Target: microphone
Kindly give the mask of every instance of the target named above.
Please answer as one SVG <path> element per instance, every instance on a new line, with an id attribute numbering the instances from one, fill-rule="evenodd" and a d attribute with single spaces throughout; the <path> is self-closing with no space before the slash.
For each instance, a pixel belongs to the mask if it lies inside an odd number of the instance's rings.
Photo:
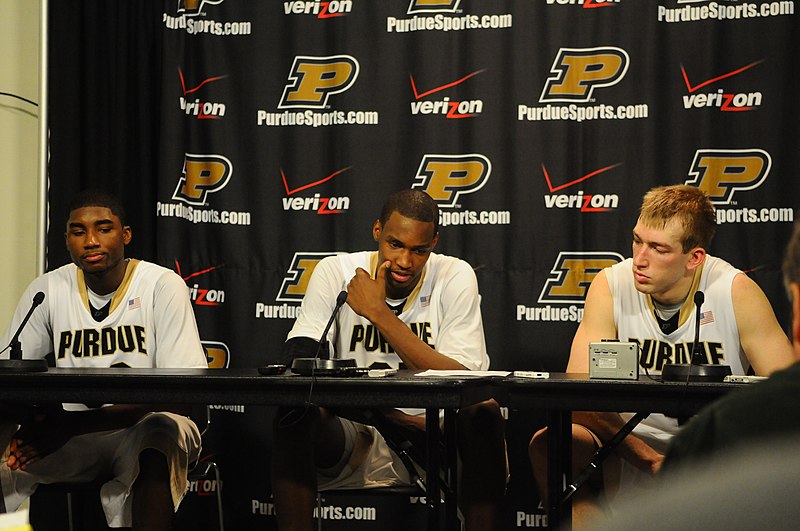
<path id="1" fill-rule="evenodd" d="M 15 333 L 9 344 L 6 348 L 11 348 L 10 359 L 6 360 L 0 360 L 0 371 L 13 372 L 43 372 L 47 370 L 47 365 L 46 360 L 40 359 L 22 360 L 22 348 L 19 336 L 36 308 L 44 301 L 45 297 L 44 292 L 40 291 L 34 295 L 31 306 Z"/>
<path id="2" fill-rule="evenodd" d="M 701 308 L 704 301 L 704 292 L 697 290 L 694 296 L 694 301 L 696 308 L 695 330 L 695 334 L 690 362 L 691 365 L 699 365 L 697 361 L 700 357 L 701 352 L 700 351 L 701 348 L 699 343 L 700 323 L 702 317 Z"/>
<path id="3" fill-rule="evenodd" d="M 348 294 L 346 290 L 341 290 L 337 297 L 334 309 L 319 340 L 318 348 L 316 353 L 315 358 L 320 358 L 323 342 L 327 346 L 327 335 L 337 315 L 339 310 L 346 301 Z M 330 349 L 326 348 L 326 355 L 321 359 L 330 359 Z"/>
<path id="4" fill-rule="evenodd" d="M 719 382 L 723 381 L 726 376 L 731 374 L 731 368 L 727 365 L 702 364 L 698 362 L 702 355 L 703 348 L 699 340 L 701 319 L 702 319 L 701 307 L 704 302 L 704 293 L 701 291 L 697 291 L 694 296 L 694 302 L 696 307 L 695 336 L 692 347 L 688 364 L 665 364 L 662 370 L 662 381 L 696 381 Z"/>
<path id="5" fill-rule="evenodd" d="M 337 296 L 336 303 L 329 319 L 319 340 L 317 350 L 314 358 L 297 358 L 293 360 L 291 368 L 293 373 L 299 374 L 305 376 L 312 376 L 316 374 L 325 375 L 339 375 L 345 373 L 348 367 L 356 367 L 356 363 L 355 359 L 331 359 L 330 349 L 326 349 L 327 353 L 322 359 L 320 356 L 323 344 L 327 345 L 327 335 L 340 309 L 346 301 L 348 295 L 346 290 L 342 290 Z"/>

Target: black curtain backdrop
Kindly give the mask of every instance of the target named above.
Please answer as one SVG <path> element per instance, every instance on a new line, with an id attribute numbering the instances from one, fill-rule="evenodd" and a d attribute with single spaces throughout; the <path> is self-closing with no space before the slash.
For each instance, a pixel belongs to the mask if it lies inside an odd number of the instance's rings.
<path id="1" fill-rule="evenodd" d="M 476 268 L 492 368 L 562 371 L 587 288 L 597 270 L 630 255 L 630 233 L 642 195 L 654 185 L 687 183 L 702 187 L 714 199 L 720 223 L 711 252 L 748 271 L 767 293 L 784 325 L 789 311 L 778 268 L 798 204 L 798 113 L 792 101 L 798 48 L 795 1 L 571 0 L 343 0 L 335 1 L 155 0 L 136 2 L 61 0 L 49 3 L 49 99 L 50 127 L 48 268 L 67 262 L 63 241 L 66 198 L 85 186 L 107 188 L 124 198 L 135 237 L 129 254 L 173 268 L 186 280 L 212 367 L 254 367 L 276 361 L 314 265 L 327 254 L 374 248 L 369 231 L 386 194 L 401 188 L 417 187 L 433 195 L 443 211 L 439 252 L 461 256 Z M 269 491 L 270 409 L 219 405 L 207 450 L 221 463 L 225 480 L 226 519 L 234 530 L 275 526 Z M 508 529 L 545 525 L 527 465 L 526 440 L 541 423 L 537 411 L 508 413 L 512 474 L 507 512 Z M 213 512 L 213 484 L 199 485 L 182 514 L 188 528 Z M 396 511 L 371 500 L 358 500 L 359 507 L 376 508 L 379 525 L 408 529 Z M 357 517 L 337 523 L 341 529 L 358 529 Z M 413 516 L 425 507 L 413 502 L 401 510 Z M 361 512 L 361 526 L 377 525 Z"/>

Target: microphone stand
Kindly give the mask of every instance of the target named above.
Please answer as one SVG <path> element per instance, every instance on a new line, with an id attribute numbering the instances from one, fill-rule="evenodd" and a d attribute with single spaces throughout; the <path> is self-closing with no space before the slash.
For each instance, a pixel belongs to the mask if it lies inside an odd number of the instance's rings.
<path id="1" fill-rule="evenodd" d="M 562 494 L 561 499 L 562 503 L 570 499 L 575 492 L 584 484 L 599 467 L 602 463 L 637 425 L 649 415 L 649 413 L 636 413 L 609 441 L 598 449 L 589 463 L 565 490 Z"/>
<path id="2" fill-rule="evenodd" d="M 701 357 L 703 347 L 699 341 L 701 313 L 701 307 L 704 301 L 704 295 L 703 291 L 696 291 L 694 301 L 696 307 L 695 336 L 688 364 L 669 363 L 664 365 L 661 376 L 663 381 L 672 381 L 699 382 L 722 382 L 726 376 L 731 374 L 730 366 L 726 365 L 702 364 L 697 362 Z"/>
<path id="3" fill-rule="evenodd" d="M 0 372 L 13 373 L 44 372 L 48 371 L 46 360 L 42 358 L 36 359 L 22 359 L 22 347 L 19 338 L 20 334 L 30 318 L 33 312 L 43 301 L 45 297 L 44 293 L 40 291 L 35 294 L 30 308 L 18 328 L 10 343 L 6 348 L 10 348 L 10 359 L 0 359 Z"/>
<path id="4" fill-rule="evenodd" d="M 327 357 L 321 359 L 320 354 L 322 350 L 323 343 L 327 345 L 327 341 L 326 337 L 329 330 L 332 325 L 339 310 L 346 301 L 348 292 L 343 290 L 338 294 L 335 307 L 320 338 L 316 354 L 314 358 L 297 358 L 293 360 L 291 367 L 291 372 L 305 376 L 311 376 L 315 375 L 328 376 L 344 375 L 349 368 L 355 368 L 357 365 L 355 359 L 329 359 L 330 354 L 329 349 Z"/>

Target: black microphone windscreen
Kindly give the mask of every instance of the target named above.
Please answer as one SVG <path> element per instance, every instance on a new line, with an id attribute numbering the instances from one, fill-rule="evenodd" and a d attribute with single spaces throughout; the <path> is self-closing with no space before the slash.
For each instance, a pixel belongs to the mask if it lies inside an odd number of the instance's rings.
<path id="1" fill-rule="evenodd" d="M 696 306 L 701 306 L 704 302 L 704 293 L 701 291 L 697 291 L 694 296 L 694 302 Z"/>
<path id="2" fill-rule="evenodd" d="M 40 291 L 35 294 L 33 298 L 33 302 L 36 306 L 40 304 L 44 301 L 45 297 L 45 296 L 44 292 Z"/>
<path id="3" fill-rule="evenodd" d="M 337 296 L 336 305 L 339 306 L 343 305 L 346 301 L 348 293 L 346 290 L 342 290 Z"/>

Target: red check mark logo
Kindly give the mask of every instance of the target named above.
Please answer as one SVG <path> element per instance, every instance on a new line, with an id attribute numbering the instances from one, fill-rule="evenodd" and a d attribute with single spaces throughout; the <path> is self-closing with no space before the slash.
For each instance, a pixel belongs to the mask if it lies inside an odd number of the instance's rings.
<path id="1" fill-rule="evenodd" d="M 600 174 L 611 170 L 622 165 L 622 163 L 618 163 L 598 169 L 583 176 L 563 184 L 554 187 L 551 179 L 546 167 L 542 163 L 542 170 L 550 192 L 553 193 L 587 180 Z"/>
<path id="2" fill-rule="evenodd" d="M 308 189 L 326 182 L 332 179 L 338 175 L 350 169 L 352 167 L 348 167 L 338 170 L 331 174 L 319 180 L 290 190 L 287 180 L 286 176 L 283 170 L 281 168 L 281 175 L 283 182 L 287 195 L 292 195 L 301 191 Z"/>
<path id="3" fill-rule="evenodd" d="M 206 288 L 202 288 L 195 284 L 190 290 L 190 297 L 194 304 L 201 306 L 219 306 L 222 302 L 215 300 L 209 300 L 208 297 L 210 290 Z M 204 275 L 222 266 L 213 266 L 184 276 L 181 269 L 178 259 L 175 259 L 176 272 L 185 282 L 192 278 Z"/>
<path id="4" fill-rule="evenodd" d="M 410 82 L 415 99 L 418 100 L 424 97 L 437 92 L 448 89 L 463 83 L 467 80 L 485 71 L 486 70 L 482 69 L 471 73 L 455 81 L 431 89 L 424 92 L 419 92 L 412 74 L 409 73 Z"/>
<path id="5" fill-rule="evenodd" d="M 735 70 L 710 79 L 693 86 L 690 81 L 687 73 L 683 65 L 681 63 L 681 72 L 688 91 L 690 93 L 694 92 L 702 88 L 718 81 L 738 75 L 763 62 L 762 59 Z"/>
<path id="6" fill-rule="evenodd" d="M 182 273 L 180 264 L 178 260 L 179 259 L 175 259 L 176 273 L 185 281 L 186 281 L 194 277 L 200 276 L 208 273 L 216 269 L 221 266 L 214 266 L 192 273 L 185 276 Z"/>
<path id="7" fill-rule="evenodd" d="M 203 86 L 211 82 L 223 79 L 228 76 L 218 76 L 209 78 L 202 81 L 196 86 L 192 88 L 187 88 L 183 73 L 180 67 L 178 70 L 181 84 L 184 96 L 186 96 L 198 90 Z"/>

